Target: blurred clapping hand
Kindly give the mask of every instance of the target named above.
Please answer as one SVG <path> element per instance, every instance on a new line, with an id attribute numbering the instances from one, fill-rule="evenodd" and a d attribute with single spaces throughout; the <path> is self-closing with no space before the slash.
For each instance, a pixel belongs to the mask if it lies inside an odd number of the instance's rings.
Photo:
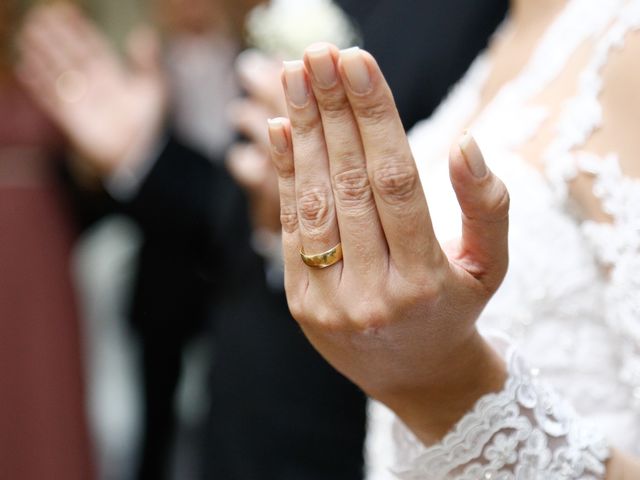
<path id="1" fill-rule="evenodd" d="M 19 54 L 18 77 L 37 102 L 65 134 L 76 154 L 83 162 L 82 166 L 101 176 L 109 175 L 120 169 L 135 168 L 135 163 L 145 156 L 155 142 L 162 126 L 167 100 L 166 88 L 159 64 L 159 43 L 154 33 L 146 27 L 135 30 L 128 39 L 128 63 L 123 62 L 99 30 L 76 8 L 66 3 L 36 7 L 30 12 L 19 35 Z"/>
<path id="2" fill-rule="evenodd" d="M 269 156 L 269 143 L 267 127 L 267 119 L 284 115 L 287 110 L 281 84 L 281 62 L 256 50 L 247 50 L 240 55 L 237 62 L 237 72 L 240 83 L 248 96 L 235 100 L 229 107 L 229 117 L 234 127 L 245 137 L 244 141 L 238 142 L 231 147 L 227 155 L 227 167 L 234 178 L 245 190 L 250 200 L 254 227 L 263 234 L 262 238 L 269 234 L 280 235 L 280 209 L 277 176 Z"/>
<path id="3" fill-rule="evenodd" d="M 331 41 L 343 48 L 360 42 L 360 34 L 349 18 L 336 3 L 329 0 L 273 0 L 259 3 L 248 15 L 245 23 L 248 44 L 258 47 L 241 53 L 237 62 L 237 71 L 240 84 L 247 94 L 246 98 L 235 101 L 230 108 L 230 121 L 249 141 L 235 144 L 228 153 L 227 166 L 236 181 L 245 189 L 251 202 L 254 225 L 258 231 L 269 232 L 273 236 L 279 236 L 281 227 L 277 177 L 269 157 L 270 148 L 267 126 L 267 119 L 288 115 L 281 82 L 282 64 L 281 60 L 285 58 L 299 58 L 308 44 L 321 40 Z"/>

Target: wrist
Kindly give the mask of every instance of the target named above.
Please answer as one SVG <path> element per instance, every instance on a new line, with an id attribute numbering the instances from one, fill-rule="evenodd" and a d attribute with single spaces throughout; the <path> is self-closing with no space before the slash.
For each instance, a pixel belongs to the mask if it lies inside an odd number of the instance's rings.
<path id="1" fill-rule="evenodd" d="M 505 363 L 495 350 L 490 346 L 478 332 L 474 331 L 468 340 L 444 359 L 435 374 L 429 376 L 429 383 L 401 391 L 391 392 L 378 399 L 387 405 L 425 445 L 434 444 L 441 440 L 460 419 L 474 406 L 478 399 L 487 394 L 500 391 L 504 386 L 507 376 L 507 371 Z"/>

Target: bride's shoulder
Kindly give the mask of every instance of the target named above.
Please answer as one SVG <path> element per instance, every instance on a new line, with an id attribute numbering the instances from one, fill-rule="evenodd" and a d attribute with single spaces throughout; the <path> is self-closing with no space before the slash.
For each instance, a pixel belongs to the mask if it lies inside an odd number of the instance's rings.
<path id="1" fill-rule="evenodd" d="M 622 44 L 609 55 L 608 59 L 603 71 L 603 78 L 604 88 L 611 91 L 615 95 L 611 95 L 610 101 L 617 100 L 618 102 L 617 106 L 622 112 L 631 108 L 635 108 L 635 113 L 638 118 L 638 112 L 637 108 L 640 107 L 640 60 L 640 27 L 627 33 Z"/>
<path id="2" fill-rule="evenodd" d="M 603 87 L 600 100 L 603 112 L 603 122 L 600 134 L 601 140 L 609 150 L 617 153 L 622 170 L 628 175 L 640 178 L 640 144 L 637 139 L 640 134 L 640 60 L 640 28 L 627 33 L 621 46 L 611 52 L 603 69 L 602 76 Z"/>

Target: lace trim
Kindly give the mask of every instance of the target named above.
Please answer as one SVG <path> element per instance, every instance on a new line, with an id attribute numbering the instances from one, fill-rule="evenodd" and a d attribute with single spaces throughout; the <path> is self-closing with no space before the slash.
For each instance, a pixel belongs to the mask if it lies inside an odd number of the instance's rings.
<path id="1" fill-rule="evenodd" d="M 394 431 L 398 454 L 397 465 L 394 469 L 395 475 L 404 480 L 498 480 L 603 479 L 605 475 L 605 462 L 609 455 L 607 443 L 595 429 L 576 415 L 572 408 L 548 386 L 540 381 L 537 369 L 529 369 L 519 355 L 511 349 L 507 355 L 509 377 L 503 391 L 482 397 L 473 408 L 438 445 L 426 447 L 403 425 L 397 420 Z"/>

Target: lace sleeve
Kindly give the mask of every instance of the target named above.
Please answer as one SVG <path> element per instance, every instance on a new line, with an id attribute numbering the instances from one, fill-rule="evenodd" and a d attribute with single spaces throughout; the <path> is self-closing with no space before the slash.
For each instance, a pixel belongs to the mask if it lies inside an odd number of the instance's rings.
<path id="1" fill-rule="evenodd" d="M 504 347 L 509 376 L 502 392 L 483 396 L 471 411 L 463 417 L 449 434 L 437 445 L 425 447 L 399 420 L 395 420 L 393 436 L 396 459 L 393 471 L 398 478 L 405 480 L 535 480 L 572 479 L 593 480 L 605 478 L 605 462 L 609 455 L 609 449 L 603 437 L 590 425 L 578 416 L 570 406 L 539 378 L 537 370 L 528 368 L 520 356 L 511 347 Z"/>

